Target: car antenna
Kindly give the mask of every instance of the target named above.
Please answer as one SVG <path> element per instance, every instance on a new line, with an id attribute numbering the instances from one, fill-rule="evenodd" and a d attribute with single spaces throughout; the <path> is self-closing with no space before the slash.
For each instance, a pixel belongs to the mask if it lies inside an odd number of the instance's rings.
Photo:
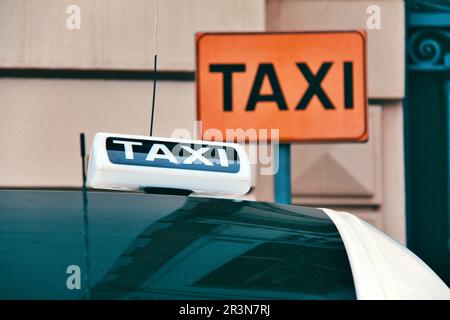
<path id="1" fill-rule="evenodd" d="M 154 57 L 153 78 L 153 89 L 152 102 L 152 106 L 150 124 L 150 136 L 152 136 L 153 132 L 153 125 L 155 106 L 156 91 L 157 73 L 157 53 L 158 55 L 157 46 L 157 29 L 158 7 L 158 0 L 154 0 Z"/>
<path id="2" fill-rule="evenodd" d="M 155 107 L 156 90 L 157 76 L 157 58 L 158 54 L 157 45 L 157 34 L 158 12 L 158 0 L 154 0 L 154 55 L 153 78 L 153 87 L 152 106 L 150 122 L 150 137 L 153 133 L 153 127 Z M 157 194 L 162 194 L 185 195 L 189 195 L 193 191 L 187 190 L 176 189 L 156 188 L 144 188 L 144 193 Z"/>
<path id="3" fill-rule="evenodd" d="M 84 133 L 80 133 L 80 151 L 82 162 L 82 184 L 83 206 L 83 211 L 84 233 L 85 251 L 84 251 L 86 271 L 84 273 L 84 278 L 87 290 L 86 295 L 86 299 L 89 300 L 90 298 L 90 290 L 89 275 L 90 263 L 89 258 L 90 260 L 89 253 L 89 231 L 88 208 L 88 202 L 86 182 L 86 158 L 85 137 Z"/>

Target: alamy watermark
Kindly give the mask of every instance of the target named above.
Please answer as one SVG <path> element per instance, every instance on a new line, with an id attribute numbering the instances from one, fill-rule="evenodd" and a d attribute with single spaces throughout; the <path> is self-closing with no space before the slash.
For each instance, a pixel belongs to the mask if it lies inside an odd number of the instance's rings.
<path id="1" fill-rule="evenodd" d="M 250 164 L 255 166 L 259 164 L 260 175 L 273 175 L 277 173 L 278 169 L 278 162 L 277 160 L 279 144 L 279 129 L 262 129 L 248 128 L 226 129 L 224 133 L 219 129 L 213 128 L 209 128 L 202 131 L 202 121 L 194 121 L 194 134 L 186 128 L 179 128 L 174 130 L 171 135 L 172 138 L 179 138 L 183 139 L 194 140 L 201 136 L 203 140 L 221 142 L 237 142 L 243 145 L 246 150 L 249 157 Z"/>
<path id="2" fill-rule="evenodd" d="M 368 16 L 366 21 L 366 25 L 367 29 L 372 30 L 380 30 L 381 28 L 381 10 L 380 6 L 376 5 L 371 5 L 367 7 L 366 12 Z"/>
<path id="3" fill-rule="evenodd" d="M 68 276 L 66 281 L 66 285 L 69 290 L 72 290 L 77 289 L 77 290 L 81 289 L 81 270 L 79 266 L 77 265 L 69 265 L 66 270 L 66 273 L 70 276 Z"/>
<path id="4" fill-rule="evenodd" d="M 66 9 L 66 13 L 69 15 L 66 20 L 66 25 L 67 29 L 72 30 L 77 30 L 81 29 L 81 10 L 79 6 L 77 5 L 69 5 Z"/>

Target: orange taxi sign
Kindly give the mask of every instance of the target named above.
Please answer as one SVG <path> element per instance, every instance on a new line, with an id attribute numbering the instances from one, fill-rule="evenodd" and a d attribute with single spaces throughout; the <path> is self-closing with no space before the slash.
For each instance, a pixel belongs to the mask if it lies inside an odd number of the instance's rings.
<path id="1" fill-rule="evenodd" d="M 337 32 L 271 33 L 197 33 L 196 43 L 197 53 L 197 117 L 202 123 L 202 134 L 208 129 L 212 128 L 220 130 L 224 136 L 227 129 L 279 129 L 279 138 L 281 142 L 327 141 L 367 141 L 366 37 L 364 31 L 341 31 Z"/>

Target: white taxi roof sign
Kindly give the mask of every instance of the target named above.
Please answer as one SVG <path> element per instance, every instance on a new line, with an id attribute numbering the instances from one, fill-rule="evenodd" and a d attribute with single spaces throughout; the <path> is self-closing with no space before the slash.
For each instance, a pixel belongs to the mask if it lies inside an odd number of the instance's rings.
<path id="1" fill-rule="evenodd" d="M 88 168 L 87 185 L 93 188 L 131 190 L 141 190 L 145 188 L 164 188 L 188 190 L 200 193 L 209 193 L 233 195 L 244 195 L 250 190 L 251 175 L 250 163 L 244 148 L 238 144 L 206 141 L 143 136 L 107 133 L 96 133 L 92 144 Z"/>

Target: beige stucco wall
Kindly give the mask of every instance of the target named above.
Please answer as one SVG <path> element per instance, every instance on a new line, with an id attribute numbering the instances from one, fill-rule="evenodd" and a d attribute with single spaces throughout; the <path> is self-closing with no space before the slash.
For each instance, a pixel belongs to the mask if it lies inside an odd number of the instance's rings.
<path id="1" fill-rule="evenodd" d="M 1 0 L 0 5 L 0 40 L 3 45 L 0 56 L 0 66 L 25 67 L 120 69 L 153 69 L 154 17 L 154 0 Z M 265 27 L 265 0 L 158 0 L 158 38 L 159 66 L 162 70 L 194 70 L 195 64 L 194 34 L 199 31 L 263 31 Z M 66 26 L 66 21 L 70 15 L 65 12 L 69 5 L 79 5 L 81 12 L 81 28 L 77 30 L 69 30 Z"/>
<path id="2" fill-rule="evenodd" d="M 96 131 L 103 131 L 148 134 L 153 81 L 29 79 L 0 78 L 0 148 L 7 151 L 0 165 L 0 187 L 53 186 L 71 187 L 80 185 L 79 173 L 78 134 L 82 131 L 86 132 L 89 142 Z M 85 70 L 153 70 L 154 20 L 154 2 L 150 0 L 35 0 L 1 0 L 0 5 L 0 43 L 4 44 L 0 52 L 0 68 L 80 69 Z M 195 33 L 201 31 L 265 31 L 265 0 L 167 0 L 158 2 L 158 65 L 160 71 L 195 71 L 195 52 L 194 41 Z M 159 81 L 158 86 L 155 119 L 155 135 L 170 135 L 176 128 L 185 128 L 193 134 L 195 115 L 195 82 Z M 67 15 L 66 8 L 73 3 L 81 8 L 81 29 L 69 30 L 66 26 Z"/>
<path id="3" fill-rule="evenodd" d="M 106 132 L 129 133 L 146 135 L 149 131 L 149 124 L 152 82 L 143 81 L 121 81 L 37 79 L 0 79 L 0 117 L 2 124 L 0 128 L 0 146 L 3 151 L 0 169 L 0 182 L 2 186 L 79 186 L 80 180 L 79 133 L 86 132 L 88 145 L 96 132 L 101 131 Z M 170 135 L 175 128 L 187 127 L 195 120 L 195 92 L 193 83 L 168 81 L 158 83 L 157 109 L 155 115 L 154 135 Z"/>
<path id="4" fill-rule="evenodd" d="M 260 31 L 366 29 L 367 5 L 380 5 L 382 24 L 381 30 L 368 30 L 368 41 L 370 117 L 370 140 L 368 144 L 298 145 L 293 147 L 293 202 L 300 204 L 338 208 L 354 212 L 402 242 L 405 237 L 402 101 L 404 88 L 404 41 L 404 21 L 403 2 L 398 0 L 384 1 L 331 0 L 327 1 L 261 0 L 160 0 L 158 34 L 159 68 L 164 71 L 194 71 L 194 34 L 198 31 Z M 148 133 L 152 85 L 152 81 L 0 78 L 0 148 L 2 155 L 0 166 L 0 187 L 75 187 L 80 185 L 80 160 L 78 150 L 78 133 L 85 131 L 90 142 L 96 131 L 107 131 L 140 134 Z M 153 1 L 147 0 L 116 0 L 1 0 L 0 5 L 0 68 L 37 68 L 151 70 L 153 51 Z M 191 81 L 160 81 L 158 86 L 155 135 L 170 135 L 176 128 L 185 128 L 192 133 L 195 119 L 195 83 Z M 255 190 L 249 197 L 260 200 L 273 200 L 273 177 L 255 175 Z M 80 5 L 82 21 L 80 30 L 67 30 L 65 9 L 70 4 Z"/>

